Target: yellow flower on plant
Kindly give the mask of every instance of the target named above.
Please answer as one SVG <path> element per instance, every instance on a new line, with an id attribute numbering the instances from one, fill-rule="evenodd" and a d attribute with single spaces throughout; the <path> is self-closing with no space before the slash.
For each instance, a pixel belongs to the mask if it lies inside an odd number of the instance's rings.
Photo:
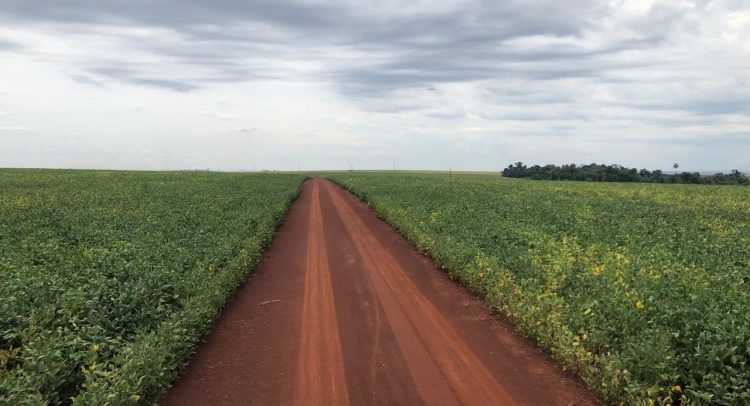
<path id="1" fill-rule="evenodd" d="M 644 309 L 645 308 L 645 304 L 640 300 L 637 300 L 635 303 L 635 307 L 640 310 Z"/>
<path id="2" fill-rule="evenodd" d="M 601 265 L 600 265 L 593 267 L 590 272 L 593 276 L 597 276 L 597 277 L 603 273 L 604 269 L 605 268 Z"/>
<path id="3" fill-rule="evenodd" d="M 681 393 L 682 391 L 682 389 L 680 385 L 676 385 L 672 387 L 672 391 L 676 393 Z"/>

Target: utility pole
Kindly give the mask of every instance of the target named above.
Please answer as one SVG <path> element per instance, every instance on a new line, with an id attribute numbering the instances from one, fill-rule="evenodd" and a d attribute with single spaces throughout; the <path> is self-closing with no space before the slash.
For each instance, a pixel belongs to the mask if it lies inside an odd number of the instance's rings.
<path id="1" fill-rule="evenodd" d="M 298 173 L 302 172 L 301 171 L 301 164 L 299 160 L 298 162 Z"/>
<path id="2" fill-rule="evenodd" d="M 393 164 L 393 172 L 395 175 L 396 167 L 396 163 L 394 159 Z"/>

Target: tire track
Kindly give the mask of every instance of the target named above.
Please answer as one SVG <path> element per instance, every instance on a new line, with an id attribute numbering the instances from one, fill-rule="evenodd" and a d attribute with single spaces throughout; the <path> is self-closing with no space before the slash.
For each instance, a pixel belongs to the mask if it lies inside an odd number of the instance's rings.
<path id="1" fill-rule="evenodd" d="M 422 294 L 400 267 L 398 263 L 373 234 L 343 198 L 340 189 L 327 182 L 324 187 L 330 196 L 363 260 L 365 269 L 385 310 L 389 322 L 394 331 L 413 378 L 425 403 L 430 405 L 451 404 L 481 405 L 498 404 L 508 405 L 514 404 L 513 400 L 440 313 Z"/>
<path id="2" fill-rule="evenodd" d="M 318 182 L 314 182 L 313 186 L 308 233 L 308 238 L 304 296 L 302 312 L 302 323 L 297 372 L 297 379 L 295 405 L 347 405 L 349 401 L 346 384 L 343 360 L 326 245 L 323 230 L 323 225 Z"/>

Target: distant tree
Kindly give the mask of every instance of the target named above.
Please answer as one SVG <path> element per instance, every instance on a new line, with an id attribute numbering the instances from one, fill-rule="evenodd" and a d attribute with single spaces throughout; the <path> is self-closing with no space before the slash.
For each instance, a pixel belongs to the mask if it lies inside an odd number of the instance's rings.
<path id="1" fill-rule="evenodd" d="M 693 183 L 691 184 L 701 183 L 700 174 L 697 172 L 689 173 L 691 172 L 683 172 L 679 175 L 680 183 Z"/>
<path id="2" fill-rule="evenodd" d="M 741 184 L 750 184 L 750 178 L 738 170 L 737 169 L 733 169 L 728 176 L 729 177 L 736 183 Z"/>
<path id="3" fill-rule="evenodd" d="M 697 172 L 684 172 L 678 175 L 676 173 L 672 175 L 665 174 L 660 170 L 650 171 L 646 169 L 629 168 L 614 164 L 608 165 L 594 163 L 578 166 L 574 164 L 566 164 L 559 166 L 550 164 L 542 166 L 536 165 L 527 168 L 521 161 L 509 166 L 502 171 L 502 175 L 506 177 L 523 178 L 538 180 L 563 180 L 586 181 L 631 182 L 637 182 L 711 184 L 750 184 L 750 178 L 736 169 L 727 174 L 719 173 L 708 176 L 702 176 Z M 679 165 L 675 163 L 672 168 L 678 169 Z"/>
<path id="4" fill-rule="evenodd" d="M 664 177 L 662 171 L 657 169 L 653 171 L 651 177 L 652 181 L 659 183 L 664 183 Z"/>

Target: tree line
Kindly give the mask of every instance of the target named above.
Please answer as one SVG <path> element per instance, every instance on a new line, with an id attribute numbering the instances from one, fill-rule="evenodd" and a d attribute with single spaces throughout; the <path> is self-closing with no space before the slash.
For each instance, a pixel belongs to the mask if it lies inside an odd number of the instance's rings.
<path id="1" fill-rule="evenodd" d="M 563 180 L 613 182 L 677 183 L 698 184 L 720 184 L 724 185 L 739 184 L 745 185 L 750 184 L 750 178 L 736 169 L 727 174 L 723 173 L 702 176 L 697 172 L 684 172 L 672 174 L 666 174 L 659 170 L 650 171 L 646 169 L 629 168 L 614 164 L 608 165 L 594 163 L 585 165 L 567 164 L 560 166 L 550 164 L 542 166 L 536 165 L 528 167 L 520 162 L 508 166 L 501 172 L 504 177 L 533 179 L 534 180 Z"/>

